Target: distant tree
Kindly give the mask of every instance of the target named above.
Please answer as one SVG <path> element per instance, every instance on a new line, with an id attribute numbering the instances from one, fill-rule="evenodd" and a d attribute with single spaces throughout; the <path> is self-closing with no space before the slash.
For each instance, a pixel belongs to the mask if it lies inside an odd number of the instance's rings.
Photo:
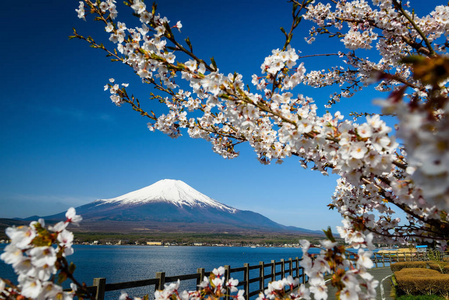
<path id="1" fill-rule="evenodd" d="M 169 20 L 156 12 L 156 4 L 149 8 L 140 0 L 126 2 L 141 23 L 139 28 L 128 28 L 126 24 L 118 21 L 115 1 L 95 2 L 82 0 L 77 10 L 79 18 L 93 17 L 103 24 L 114 49 L 74 32 L 72 37 L 87 41 L 92 47 L 104 50 L 113 59 L 129 65 L 143 82 L 156 88 L 160 93 L 151 93 L 150 98 L 166 105 L 167 111 L 159 115 L 143 107 L 138 99 L 128 93 L 127 84 L 118 84 L 112 78 L 105 88 L 111 92 L 111 100 L 117 105 L 127 105 L 149 119 L 149 129 L 162 131 L 172 137 L 178 137 L 184 128 L 191 138 L 203 138 L 211 143 L 215 152 L 226 158 L 235 158 L 238 154 L 235 147 L 245 142 L 254 148 L 260 162 L 266 164 L 292 156 L 298 157 L 302 166 L 317 170 L 326 175 L 329 171 L 340 176 L 330 207 L 339 211 L 343 218 L 343 226 L 337 230 L 350 246 L 372 248 L 373 235 L 381 242 L 399 243 L 436 242 L 444 247 L 449 233 L 448 215 L 449 207 L 449 113 L 447 81 L 449 74 L 449 60 L 447 56 L 449 24 L 449 7 L 445 5 L 436 6 L 428 16 L 420 16 L 399 0 L 375 0 L 371 5 L 363 0 L 319 2 L 292 0 L 292 26 L 287 30 L 282 29 L 286 42 L 263 61 L 260 74 L 253 75 L 250 88 L 239 73 L 222 74 L 214 60 L 206 60 L 195 55 L 190 40 L 180 41 L 176 40 L 176 29 L 182 29 L 181 21 L 171 26 Z M 322 272 L 334 271 L 332 283 L 337 287 L 340 298 L 373 298 L 376 282 L 365 271 L 372 266 L 371 252 L 360 249 L 355 263 L 348 260 L 345 248 L 336 243 L 330 231 L 326 231 L 329 241 L 322 241 L 323 251 L 313 262 L 307 252 L 310 243 L 303 241 L 304 257 L 302 263 L 310 280 L 310 290 L 319 300 L 328 297 Z M 383 101 L 377 101 L 383 110 L 383 116 L 365 112 L 353 115 L 358 118 L 365 116 L 367 121 L 358 122 L 345 118 L 338 112 L 318 115 L 313 99 L 305 95 L 294 96 L 291 91 L 301 84 L 313 87 L 334 87 L 335 91 L 327 102 L 328 107 L 369 87 L 388 93 Z M 314 54 L 335 57 L 335 64 L 322 71 L 307 71 L 300 53 L 293 48 L 293 34 L 303 19 L 315 22 L 307 38 L 309 44 L 322 35 L 346 46 L 347 52 Z M 385 123 L 384 116 L 392 116 L 395 121 L 395 131 Z M 185 80 L 190 89 L 181 88 L 174 78 Z M 405 221 L 397 217 L 396 212 L 406 213 Z M 297 297 L 310 297 L 302 286 L 303 294 Z"/>

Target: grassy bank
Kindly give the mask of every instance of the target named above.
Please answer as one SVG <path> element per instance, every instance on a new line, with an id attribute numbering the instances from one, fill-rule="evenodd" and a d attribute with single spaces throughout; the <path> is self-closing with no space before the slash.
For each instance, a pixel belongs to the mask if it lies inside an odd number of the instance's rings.
<path id="1" fill-rule="evenodd" d="M 160 242 L 164 244 L 193 245 L 195 243 L 209 244 L 238 245 L 244 246 L 247 245 L 265 245 L 280 246 L 286 244 L 298 244 L 299 238 L 306 238 L 312 241 L 312 243 L 317 242 L 320 238 L 302 237 L 294 235 L 256 234 L 249 235 L 216 233 L 211 234 L 207 233 L 162 233 L 140 234 L 135 234 L 131 233 L 127 234 L 115 233 L 80 233 L 75 234 L 77 242 L 85 242 L 90 243 L 97 241 L 102 244 L 109 243 L 115 244 L 121 241 L 126 244 L 146 244 L 146 242 Z"/>
<path id="2" fill-rule="evenodd" d="M 92 243 L 96 241 L 101 244 L 111 243 L 116 245 L 120 240 L 122 244 L 145 244 L 148 242 L 159 242 L 163 244 L 184 245 L 192 245 L 195 243 L 201 243 L 207 245 L 219 244 L 225 245 L 242 246 L 253 245 L 278 246 L 298 244 L 300 239 L 308 239 L 312 244 L 316 244 L 323 237 L 317 236 L 303 236 L 291 233 L 256 232 L 248 233 L 210 233 L 172 232 L 166 233 L 160 232 L 130 233 L 96 232 L 76 231 L 84 228 L 79 228 L 71 227 L 77 243 Z M 29 221 L 24 221 L 8 219 L 0 219 L 0 240 L 9 240 L 5 233 L 5 229 L 9 226 L 29 225 Z"/>

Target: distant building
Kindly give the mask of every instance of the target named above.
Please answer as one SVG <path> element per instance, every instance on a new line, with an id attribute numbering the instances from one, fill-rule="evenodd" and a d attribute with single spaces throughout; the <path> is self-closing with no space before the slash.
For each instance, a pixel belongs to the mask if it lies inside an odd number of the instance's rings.
<path id="1" fill-rule="evenodd" d="M 153 246 L 162 246 L 162 242 L 146 242 L 146 245 Z"/>
<path id="2" fill-rule="evenodd" d="M 427 251 L 428 246 L 426 245 L 417 245 L 416 248 L 417 252 L 422 253 L 428 252 Z"/>

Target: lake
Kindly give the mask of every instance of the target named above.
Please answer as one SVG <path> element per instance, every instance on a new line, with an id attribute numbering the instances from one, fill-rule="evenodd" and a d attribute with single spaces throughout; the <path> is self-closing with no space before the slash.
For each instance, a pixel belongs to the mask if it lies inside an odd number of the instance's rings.
<path id="1" fill-rule="evenodd" d="M 140 246 L 74 245 L 75 254 L 68 257 L 69 262 L 73 261 L 77 267 L 74 275 L 81 282 L 85 282 L 88 286 L 92 285 L 93 278 L 105 277 L 108 283 L 123 282 L 151 278 L 155 278 L 156 272 L 165 272 L 169 276 L 196 273 L 198 268 L 205 268 L 206 273 L 219 266 L 229 265 L 233 268 L 242 267 L 245 262 L 255 266 L 261 261 L 268 263 L 272 260 L 280 261 L 282 259 L 288 260 L 289 258 L 302 257 L 302 251 L 298 248 L 267 248 L 261 247 L 257 248 L 243 247 L 202 247 L 172 246 L 168 247 L 158 246 Z M 0 261 L 0 277 L 10 279 L 16 278 L 12 267 Z M 121 292 L 106 292 L 107 299 L 117 299 Z M 143 288 L 135 289 L 135 296 L 153 292 Z M 1 253 L 6 245 L 0 245 Z M 182 288 L 193 289 L 190 286 Z"/>

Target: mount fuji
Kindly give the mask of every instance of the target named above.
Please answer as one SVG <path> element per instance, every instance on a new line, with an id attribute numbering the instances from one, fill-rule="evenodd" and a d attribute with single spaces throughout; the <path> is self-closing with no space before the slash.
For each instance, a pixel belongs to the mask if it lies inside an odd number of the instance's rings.
<path id="1" fill-rule="evenodd" d="M 77 213 L 83 217 L 82 225 L 79 230 L 85 231 L 114 232 L 202 232 L 217 233 L 226 232 L 239 233 L 258 232 L 314 234 L 318 232 L 301 228 L 281 225 L 255 212 L 236 209 L 221 203 L 199 192 L 180 180 L 165 179 L 143 188 L 112 199 L 100 199 L 85 205 L 76 208 Z M 64 212 L 43 218 L 49 221 L 59 221 L 65 219 Z"/>

